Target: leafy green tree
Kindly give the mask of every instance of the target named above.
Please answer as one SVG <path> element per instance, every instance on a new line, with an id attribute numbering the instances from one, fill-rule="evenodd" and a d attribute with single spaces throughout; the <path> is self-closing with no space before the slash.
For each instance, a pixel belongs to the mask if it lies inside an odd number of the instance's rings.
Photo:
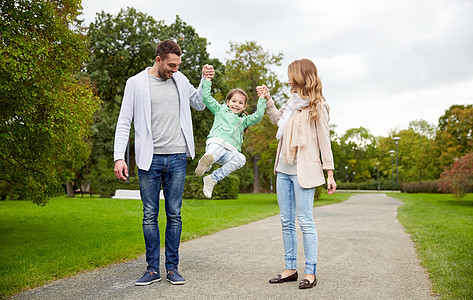
<path id="1" fill-rule="evenodd" d="M 191 26 L 187 24 L 177 16 L 175 22 L 168 26 L 162 20 L 157 21 L 152 17 L 133 8 L 121 9 L 117 15 L 113 15 L 103 12 L 97 14 L 95 21 L 89 25 L 88 34 L 91 40 L 91 58 L 84 71 L 96 84 L 100 97 L 104 99 L 104 106 L 95 116 L 95 123 L 92 130 L 93 150 L 87 165 L 83 170 L 83 177 L 90 181 L 95 186 L 98 182 L 98 178 L 105 176 L 113 176 L 113 144 L 115 128 L 126 80 L 154 63 L 156 46 L 161 40 L 170 39 L 175 40 L 180 46 L 183 53 L 181 57 L 182 63 L 179 70 L 184 73 L 196 88 L 200 82 L 202 66 L 206 64 L 212 64 L 219 72 L 223 72 L 222 64 L 217 59 L 210 59 L 206 48 L 208 44 L 207 40 L 199 36 Z M 211 127 L 213 118 L 210 112 L 193 112 L 193 121 L 197 155 L 203 154 L 205 147 L 205 139 Z M 134 140 L 132 131 L 129 144 L 130 160 L 129 165 L 130 177 L 135 175 L 136 165 L 134 161 Z M 221 76 L 216 76 L 212 86 L 217 93 L 220 89 L 219 83 Z M 190 174 L 193 170 L 193 166 L 196 162 L 191 161 L 188 170 Z"/>
<path id="2" fill-rule="evenodd" d="M 411 122 L 408 129 L 397 131 L 392 131 L 389 137 L 380 137 L 377 144 L 378 154 L 378 158 L 380 162 L 380 170 L 385 177 L 391 178 L 393 169 L 395 175 L 396 161 L 396 153 L 393 154 L 393 167 L 391 164 L 391 157 L 390 150 L 396 150 L 396 146 L 393 137 L 399 137 L 397 159 L 398 157 L 398 173 L 399 183 L 416 182 L 420 182 L 428 180 L 437 179 L 440 173 L 436 167 L 433 157 L 433 137 L 435 133 L 433 125 L 423 120 L 416 120 Z"/>
<path id="3" fill-rule="evenodd" d="M 430 140 L 434 139 L 435 138 L 436 130 L 435 125 L 431 124 L 426 121 L 422 119 L 418 119 L 418 120 L 411 121 L 409 124 L 409 129 L 411 129 L 423 137 L 425 137 Z"/>
<path id="4" fill-rule="evenodd" d="M 335 165 L 335 169 L 334 176 L 336 182 L 342 182 L 347 181 L 348 174 L 347 167 L 345 170 L 346 162 L 342 147 L 340 143 L 340 138 L 336 132 L 336 124 L 330 124 L 330 131 L 331 145 L 333 157 Z"/>
<path id="5" fill-rule="evenodd" d="M 133 8 L 128 8 L 125 10 L 122 8 L 116 16 L 103 12 L 97 13 L 95 21 L 89 25 L 87 34 L 90 39 L 90 59 L 86 66 L 87 73 L 91 80 L 95 82 L 101 99 L 107 104 L 112 102 L 120 106 L 126 81 L 130 77 L 142 71 L 145 67 L 150 66 L 154 63 L 154 58 L 157 44 L 160 39 L 163 26 L 163 21 L 157 21 L 144 13 L 140 12 Z"/>
<path id="6" fill-rule="evenodd" d="M 392 180 L 393 178 L 393 164 L 395 164 L 395 156 L 393 156 L 393 161 L 389 151 L 395 150 L 395 146 L 390 136 L 386 137 L 378 137 L 376 148 L 377 160 L 379 163 L 378 167 L 379 171 L 381 177 Z"/>
<path id="7" fill-rule="evenodd" d="M 437 179 L 440 174 L 435 162 L 434 155 L 434 141 L 436 133 L 436 127 L 424 120 L 414 120 L 409 123 L 409 129 L 414 133 L 410 135 L 414 140 L 409 141 L 412 145 L 411 149 L 408 156 L 413 159 L 410 162 L 411 167 L 406 176 L 406 181 L 416 181 L 421 182 L 427 180 Z"/>
<path id="8" fill-rule="evenodd" d="M 161 39 L 171 39 L 177 42 L 181 48 L 182 52 L 181 59 L 181 63 L 179 70 L 187 76 L 192 85 L 196 87 L 199 85 L 202 77 L 202 68 L 205 64 L 209 64 L 213 65 L 215 69 L 222 73 L 224 72 L 222 63 L 217 59 L 211 59 L 207 50 L 207 46 L 210 44 L 206 38 L 200 36 L 191 25 L 189 25 L 178 16 L 177 15 L 174 23 L 163 27 L 161 34 Z M 212 81 L 212 86 L 216 91 L 220 91 L 221 87 L 222 77 L 217 75 Z"/>
<path id="9" fill-rule="evenodd" d="M 228 52 L 232 57 L 226 61 L 224 80 L 224 85 L 227 91 L 236 87 L 241 88 L 247 92 L 249 97 L 249 101 L 246 111 L 251 114 L 256 108 L 257 99 L 256 86 L 264 84 L 270 89 L 271 96 L 275 99 L 283 99 L 282 89 L 284 84 L 279 80 L 277 76 L 270 68 L 273 66 L 280 66 L 284 55 L 281 52 L 276 55 L 264 50 L 263 47 L 254 41 L 247 41 L 243 43 L 236 43 L 230 42 L 230 49 Z M 242 179 L 240 183 L 245 184 L 251 176 L 249 169 L 251 166 L 253 170 L 253 192 L 256 193 L 260 192 L 260 178 L 270 178 L 272 171 L 272 167 L 276 151 L 277 143 L 275 139 L 276 127 L 269 122 L 269 120 L 266 114 L 262 121 L 258 124 L 249 128 L 243 147 L 243 153 L 247 158 L 247 164 L 239 173 Z M 260 168 L 265 172 L 261 175 Z"/>
<path id="10" fill-rule="evenodd" d="M 80 169 L 89 155 L 90 148 L 86 141 L 93 112 L 98 108 L 100 101 L 93 95 L 92 88 L 87 80 L 75 76 L 88 56 L 88 40 L 82 31 L 76 18 L 82 9 L 80 0 L 47 1 L 11 0 L 1 0 L 0 5 L 0 70 L 0 131 L 1 141 L 0 180 L 13 186 L 16 197 L 32 199 L 35 203 L 42 204 L 47 203 L 47 197 L 57 191 L 66 179 L 73 179 L 76 171 Z"/>
<path id="11" fill-rule="evenodd" d="M 373 177 L 375 163 L 374 160 L 376 156 L 376 139 L 369 131 L 369 130 L 363 127 L 353 128 L 346 131 L 344 135 L 340 139 L 340 150 L 343 154 L 336 163 L 336 173 L 339 172 L 345 175 L 345 179 L 352 181 L 361 181 L 369 179 Z"/>
<path id="12" fill-rule="evenodd" d="M 473 149 L 473 105 L 452 105 L 439 120 L 438 130 L 435 139 L 435 156 L 438 160 L 438 167 L 441 171 L 452 164 L 454 160 L 472 151 Z"/>
<path id="13" fill-rule="evenodd" d="M 140 12 L 133 8 L 121 9 L 116 16 L 103 12 L 97 13 L 95 21 L 88 26 L 88 35 L 90 39 L 90 59 L 86 65 L 85 71 L 88 77 L 95 83 L 100 97 L 104 102 L 102 109 L 95 114 L 92 135 L 93 148 L 90 158 L 81 173 L 82 180 L 90 181 L 92 187 L 97 187 L 98 179 L 105 176 L 113 176 L 112 170 L 113 152 L 113 143 L 116 123 L 126 82 L 129 77 L 133 76 L 154 63 L 154 58 L 157 44 L 160 40 L 161 32 L 164 28 L 163 21 L 158 21 L 144 13 Z M 135 176 L 135 169 L 133 139 L 133 131 L 131 137 L 129 176 Z"/>
<path id="14" fill-rule="evenodd" d="M 176 16 L 175 22 L 169 25 L 164 27 L 161 33 L 162 39 L 171 39 L 177 42 L 180 46 L 182 51 L 181 60 L 181 65 L 178 69 L 187 76 L 192 85 L 198 87 L 202 77 L 202 67 L 206 64 L 212 65 L 216 71 L 216 75 L 212 81 L 212 89 L 213 95 L 221 96 L 222 90 L 223 78 L 222 74 L 226 71 L 224 65 L 217 59 L 211 59 L 207 49 L 209 43 L 206 38 L 200 37 L 193 27 L 189 25 L 178 16 Z M 201 111 L 191 110 L 192 115 L 194 136 L 196 153 L 196 158 L 200 158 L 205 152 L 205 143 L 209 132 L 213 123 L 213 115 L 208 109 Z M 199 159 L 189 160 L 187 171 L 188 174 L 193 174 Z"/>

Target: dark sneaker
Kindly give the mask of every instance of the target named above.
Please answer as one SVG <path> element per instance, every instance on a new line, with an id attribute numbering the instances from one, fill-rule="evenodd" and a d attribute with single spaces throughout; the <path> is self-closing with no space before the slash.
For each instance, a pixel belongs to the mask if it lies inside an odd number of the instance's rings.
<path id="1" fill-rule="evenodd" d="M 159 273 L 154 272 L 147 270 L 149 271 L 144 272 L 143 276 L 138 280 L 135 283 L 135 285 L 140 286 L 148 285 L 154 282 L 159 282 L 161 279 L 161 277 Z"/>
<path id="2" fill-rule="evenodd" d="M 181 285 L 185 283 L 185 279 L 180 275 L 178 270 L 176 269 L 170 269 L 167 273 L 166 279 L 174 285 Z"/>

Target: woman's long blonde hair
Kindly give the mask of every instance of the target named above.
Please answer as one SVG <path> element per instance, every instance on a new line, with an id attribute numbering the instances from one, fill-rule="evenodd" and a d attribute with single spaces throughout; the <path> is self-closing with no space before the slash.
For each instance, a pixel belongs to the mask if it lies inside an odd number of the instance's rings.
<path id="1" fill-rule="evenodd" d="M 308 105 L 310 115 L 313 120 L 318 119 L 320 106 L 325 99 L 322 92 L 322 86 L 321 81 L 318 75 L 316 65 L 310 60 L 308 59 L 294 60 L 288 67 L 288 75 L 291 86 L 290 92 L 296 93 L 302 98 L 310 100 Z"/>

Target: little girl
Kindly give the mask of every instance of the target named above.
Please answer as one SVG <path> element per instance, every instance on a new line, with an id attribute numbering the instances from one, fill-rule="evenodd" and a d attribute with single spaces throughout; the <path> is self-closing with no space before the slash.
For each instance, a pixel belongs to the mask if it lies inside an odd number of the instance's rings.
<path id="1" fill-rule="evenodd" d="M 210 169 L 215 162 L 223 166 L 203 178 L 204 185 L 203 192 L 207 198 L 211 198 L 212 192 L 216 183 L 224 178 L 234 171 L 243 167 L 246 162 L 245 156 L 240 152 L 243 141 L 243 135 L 246 128 L 256 124 L 262 120 L 266 107 L 266 101 L 263 94 L 259 99 L 257 105 L 257 109 L 253 114 L 249 115 L 245 112 L 248 100 L 248 96 L 242 89 L 236 88 L 231 90 L 227 95 L 225 104 L 220 104 L 210 95 L 211 85 L 211 80 L 213 74 L 204 74 L 205 79 L 202 84 L 203 93 L 202 98 L 207 107 L 214 115 L 214 122 L 206 141 L 206 152 L 200 160 L 195 170 L 196 175 L 201 176 Z"/>

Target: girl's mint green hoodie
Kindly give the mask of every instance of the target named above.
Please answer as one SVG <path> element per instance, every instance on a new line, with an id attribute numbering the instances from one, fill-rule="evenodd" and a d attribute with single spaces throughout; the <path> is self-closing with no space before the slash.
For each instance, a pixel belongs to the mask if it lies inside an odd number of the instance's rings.
<path id="1" fill-rule="evenodd" d="M 244 113 L 236 114 L 231 111 L 226 104 L 220 104 L 210 95 L 211 85 L 211 81 L 202 81 L 202 87 L 203 91 L 202 98 L 207 107 L 215 116 L 213 125 L 207 138 L 218 138 L 234 146 L 237 150 L 241 152 L 241 148 L 243 141 L 243 134 L 245 129 L 260 122 L 263 118 L 266 107 L 266 100 L 263 98 L 259 98 L 256 111 L 250 115 L 245 115 Z"/>

